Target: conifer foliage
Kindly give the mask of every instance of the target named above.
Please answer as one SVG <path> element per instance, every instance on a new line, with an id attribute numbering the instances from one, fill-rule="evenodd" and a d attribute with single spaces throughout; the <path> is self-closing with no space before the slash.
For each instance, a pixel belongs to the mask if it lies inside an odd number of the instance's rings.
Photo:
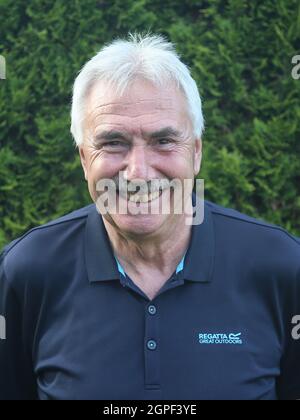
<path id="1" fill-rule="evenodd" d="M 300 4 L 298 0 L 188 0 L 32 0 L 0 0 L 0 53 L 6 60 L 6 80 L 0 80 L 0 247 L 31 228 L 85 205 L 90 202 L 79 159 L 69 131 L 71 91 L 73 81 L 83 64 L 106 43 L 131 31 L 161 33 L 174 42 L 183 60 L 190 68 L 202 94 L 206 128 L 203 140 L 204 154 L 200 177 L 205 179 L 205 198 L 287 228 L 292 233 L 300 236 L 300 80 L 292 77 L 292 57 L 300 53 Z"/>

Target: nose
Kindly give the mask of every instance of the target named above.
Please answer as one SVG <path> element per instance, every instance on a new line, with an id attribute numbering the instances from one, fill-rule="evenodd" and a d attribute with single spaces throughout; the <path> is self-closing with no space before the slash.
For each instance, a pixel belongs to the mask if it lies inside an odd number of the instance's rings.
<path id="1" fill-rule="evenodd" d="M 135 179 L 141 179 L 146 181 L 151 180 L 151 168 L 149 159 L 149 155 L 147 152 L 147 146 L 138 144 L 133 146 L 128 154 L 125 162 L 126 168 L 124 171 L 124 176 L 127 181 L 131 181 Z"/>

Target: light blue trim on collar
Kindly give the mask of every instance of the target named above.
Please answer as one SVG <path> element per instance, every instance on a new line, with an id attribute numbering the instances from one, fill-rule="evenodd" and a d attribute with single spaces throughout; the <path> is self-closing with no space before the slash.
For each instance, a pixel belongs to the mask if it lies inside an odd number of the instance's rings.
<path id="1" fill-rule="evenodd" d="M 118 270 L 125 278 L 126 276 L 126 275 L 123 268 L 116 257 L 115 256 L 116 263 L 117 261 Z"/>
<path id="2" fill-rule="evenodd" d="M 177 274 L 183 270 L 184 266 L 185 257 L 186 253 L 178 265 L 176 269 L 176 274 Z M 117 262 L 118 270 L 125 278 L 126 276 L 125 272 L 123 268 L 116 257 L 115 256 L 116 263 Z"/>
<path id="3" fill-rule="evenodd" d="M 185 254 L 182 259 L 178 265 L 176 269 L 176 274 L 177 274 L 181 271 L 182 271 L 184 267 L 185 255 L 187 254 Z"/>

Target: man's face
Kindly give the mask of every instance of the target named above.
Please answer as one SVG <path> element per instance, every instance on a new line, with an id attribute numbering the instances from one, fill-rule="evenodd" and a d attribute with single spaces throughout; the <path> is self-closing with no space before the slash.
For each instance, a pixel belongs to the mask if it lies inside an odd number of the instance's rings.
<path id="1" fill-rule="evenodd" d="M 86 111 L 84 125 L 84 143 L 79 147 L 81 160 L 91 197 L 96 202 L 99 196 L 96 186 L 98 181 L 106 179 L 116 179 L 122 170 L 127 181 L 141 180 L 148 181 L 163 179 L 171 180 L 176 179 L 183 181 L 187 179 L 194 179 L 200 170 L 201 158 L 201 140 L 193 137 L 191 124 L 187 111 L 186 101 L 182 93 L 173 86 L 166 86 L 160 90 L 147 81 L 139 80 L 134 83 L 122 97 L 118 97 L 112 89 L 106 89 L 102 82 L 97 82 L 92 88 L 86 100 Z M 164 214 L 160 211 L 153 211 L 161 214 L 145 214 L 144 207 L 155 209 L 159 208 L 162 198 L 171 199 L 174 193 L 171 188 L 171 192 L 163 191 L 162 195 L 151 202 L 138 204 L 127 200 L 117 193 L 117 200 L 124 200 L 129 209 L 140 207 L 140 215 L 135 212 L 124 214 L 105 214 L 105 219 L 116 228 L 129 234 L 150 234 L 175 227 L 180 216 L 174 213 Z"/>

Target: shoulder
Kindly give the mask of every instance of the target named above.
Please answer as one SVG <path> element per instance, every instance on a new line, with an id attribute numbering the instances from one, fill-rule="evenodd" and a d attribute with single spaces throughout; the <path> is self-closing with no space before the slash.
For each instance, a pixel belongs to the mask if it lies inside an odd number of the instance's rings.
<path id="1" fill-rule="evenodd" d="M 281 227 L 257 218 L 251 217 L 232 208 L 223 207 L 215 203 L 206 200 L 206 204 L 213 216 L 213 218 L 216 228 L 225 232 L 230 232 L 232 236 L 235 240 L 239 239 L 242 241 L 256 241 L 260 240 L 267 241 L 274 240 L 273 246 L 277 244 L 287 245 L 299 252 L 300 250 L 300 239 L 290 233 L 285 229 Z"/>
<path id="2" fill-rule="evenodd" d="M 12 252 L 18 247 L 28 243 L 28 241 L 33 241 L 40 238 L 45 239 L 46 234 L 50 234 L 54 231 L 63 230 L 69 228 L 73 224 L 80 223 L 81 220 L 85 219 L 92 210 L 95 205 L 92 204 L 77 210 L 58 218 L 47 223 L 33 228 L 29 230 L 20 237 L 14 240 L 10 243 L 4 247 L 3 251 L 5 255 L 7 255 Z"/>
<path id="3" fill-rule="evenodd" d="M 293 311 L 300 310 L 300 240 L 281 227 L 249 216 L 232 209 L 223 207 L 211 202 L 205 203 L 212 216 L 215 239 L 215 260 L 217 264 L 224 264 L 224 270 L 228 269 L 231 274 L 236 273 L 235 279 L 238 283 L 241 290 L 251 292 L 252 300 L 255 295 L 269 304 L 273 302 L 275 308 L 285 308 L 291 318 Z"/>
<path id="4" fill-rule="evenodd" d="M 252 271 L 257 273 L 257 279 L 261 276 L 268 278 L 277 278 L 280 282 L 285 284 L 296 279 L 296 283 L 300 284 L 300 240 L 281 227 L 249 216 L 230 208 L 226 208 L 211 202 L 206 202 L 207 208 L 211 211 L 214 227 L 216 246 L 216 252 L 220 255 L 229 257 L 232 256 L 233 261 L 238 261 L 241 270 L 247 270 L 250 266 Z"/>
<path id="5" fill-rule="evenodd" d="M 1 265 L 7 279 L 11 279 L 16 282 L 24 282 L 25 278 L 34 277 L 35 273 L 40 275 L 43 271 L 47 270 L 47 266 L 54 266 L 57 262 L 58 256 L 65 256 L 68 251 L 72 246 L 75 247 L 76 241 L 80 241 L 85 225 L 87 217 L 95 208 L 94 203 L 40 226 L 32 228 L 23 235 L 10 243 L 2 249 L 1 260 Z"/>

